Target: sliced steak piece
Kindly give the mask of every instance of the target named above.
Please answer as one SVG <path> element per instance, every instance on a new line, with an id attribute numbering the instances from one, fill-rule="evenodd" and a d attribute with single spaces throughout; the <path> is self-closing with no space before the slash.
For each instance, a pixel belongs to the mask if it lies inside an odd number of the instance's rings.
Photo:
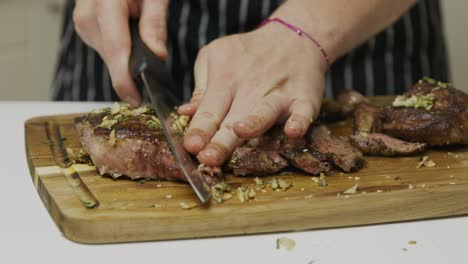
<path id="1" fill-rule="evenodd" d="M 315 175 L 319 174 L 323 172 L 327 172 L 331 170 L 331 164 L 326 157 L 314 150 L 309 149 L 308 144 L 306 138 L 291 139 L 284 136 L 281 141 L 280 154 L 290 162 L 293 166 L 306 172 Z"/>
<path id="2" fill-rule="evenodd" d="M 400 156 L 412 155 L 420 153 L 426 150 L 427 144 L 423 143 L 416 143 L 408 142 L 394 138 L 384 134 L 378 133 L 374 133 L 368 134 L 364 133 L 360 133 L 355 135 L 349 136 L 350 143 L 354 146 L 358 148 L 362 153 L 366 155 L 387 156 Z"/>
<path id="3" fill-rule="evenodd" d="M 142 107 L 131 111 L 119 112 L 112 114 L 110 108 L 103 112 L 88 114 L 75 120 L 76 129 L 84 149 L 89 154 L 100 174 L 106 174 L 116 178 L 125 175 L 132 179 L 159 179 L 179 181 L 186 181 L 167 144 L 163 131 L 158 127 L 154 112 L 149 109 L 146 110 Z M 200 172 L 204 175 L 209 178 L 211 182 L 217 182 L 220 170 L 214 170 L 209 173 Z"/>
<path id="4" fill-rule="evenodd" d="M 318 125 L 320 126 L 313 127 L 309 135 L 310 139 L 310 147 L 315 150 L 329 158 L 333 163 L 344 171 L 349 172 L 360 168 L 365 165 L 365 161 L 361 152 L 356 148 L 349 143 L 336 137 L 332 135 L 330 130 L 324 125 Z"/>
<path id="5" fill-rule="evenodd" d="M 281 139 L 281 134 L 274 131 L 270 131 L 260 137 L 252 139 L 242 146 L 237 148 L 233 153 L 227 165 L 227 169 L 232 169 L 234 176 L 240 176 L 253 175 L 257 176 L 275 173 L 285 169 L 288 165 L 287 161 L 279 154 L 279 150 Z"/>
<path id="6" fill-rule="evenodd" d="M 342 90 L 338 94 L 334 100 L 324 100 L 324 101 L 321 107 L 320 120 L 327 122 L 342 120 L 347 118 L 351 116 L 355 109 L 357 105 L 368 102 L 367 98 L 358 92 L 354 90 Z"/>
<path id="7" fill-rule="evenodd" d="M 357 106 L 354 112 L 354 130 L 356 134 L 362 132 L 367 133 L 371 133 L 380 131 L 381 127 L 381 120 L 383 117 L 383 112 L 381 108 L 367 103 L 362 103 Z"/>

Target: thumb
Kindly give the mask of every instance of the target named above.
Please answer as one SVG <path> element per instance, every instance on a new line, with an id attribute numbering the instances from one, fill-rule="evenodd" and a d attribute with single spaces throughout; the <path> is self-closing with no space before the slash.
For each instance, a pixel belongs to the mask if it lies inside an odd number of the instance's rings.
<path id="1" fill-rule="evenodd" d="M 139 28 L 140 30 L 140 34 L 144 43 L 159 57 L 165 60 L 168 55 L 166 43 L 167 37 L 167 31 L 166 24 L 168 4 L 169 0 L 143 0 L 142 4 Z"/>

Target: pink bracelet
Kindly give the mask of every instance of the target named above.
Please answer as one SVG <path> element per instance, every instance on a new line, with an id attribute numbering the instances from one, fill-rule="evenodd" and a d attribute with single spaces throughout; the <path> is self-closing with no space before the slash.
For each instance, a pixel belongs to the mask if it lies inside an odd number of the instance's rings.
<path id="1" fill-rule="evenodd" d="M 258 26 L 261 27 L 271 22 L 277 22 L 281 24 L 282 24 L 295 32 L 300 36 L 304 35 L 313 42 L 315 46 L 319 49 L 323 56 L 328 66 L 329 64 L 330 66 L 329 59 L 327 52 L 324 49 L 314 38 L 298 27 L 286 22 L 279 18 L 272 18 L 270 19 L 266 19 Z"/>

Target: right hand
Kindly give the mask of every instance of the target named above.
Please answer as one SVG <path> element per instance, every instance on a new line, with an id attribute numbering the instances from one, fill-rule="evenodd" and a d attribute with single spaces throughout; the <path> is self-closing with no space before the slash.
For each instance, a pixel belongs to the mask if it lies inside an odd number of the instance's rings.
<path id="1" fill-rule="evenodd" d="M 113 86 L 120 98 L 133 106 L 138 106 L 141 102 L 141 98 L 137 90 L 129 70 L 129 60 L 131 49 L 131 40 L 129 26 L 129 18 L 139 18 L 139 28 L 142 39 L 149 48 L 158 56 L 163 59 L 167 59 L 167 53 L 166 40 L 167 36 L 166 27 L 166 16 L 169 0 L 77 0 L 73 15 L 76 31 L 83 41 L 97 51 L 103 59 L 109 70 Z"/>

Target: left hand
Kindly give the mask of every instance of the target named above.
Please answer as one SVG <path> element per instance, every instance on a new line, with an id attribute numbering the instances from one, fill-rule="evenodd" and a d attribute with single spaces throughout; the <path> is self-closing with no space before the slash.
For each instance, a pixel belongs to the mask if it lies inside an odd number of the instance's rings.
<path id="1" fill-rule="evenodd" d="M 304 135 L 319 112 L 324 87 L 324 76 L 327 69 L 326 63 L 319 50 L 306 38 L 277 23 L 270 23 L 252 32 L 228 36 L 214 41 L 200 50 L 195 65 L 195 90 L 190 102 L 180 107 L 178 112 L 193 117 L 184 139 L 184 144 L 187 150 L 198 157 L 200 162 L 210 166 L 221 166 L 235 149 L 246 140 L 261 135 L 277 123 L 285 123 L 284 132 L 289 138 L 296 138 Z"/>

